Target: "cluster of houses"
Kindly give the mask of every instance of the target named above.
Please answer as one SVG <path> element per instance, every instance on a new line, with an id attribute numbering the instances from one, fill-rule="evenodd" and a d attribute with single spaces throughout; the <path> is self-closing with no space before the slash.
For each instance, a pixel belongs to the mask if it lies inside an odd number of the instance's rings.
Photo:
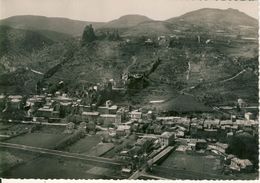
<path id="1" fill-rule="evenodd" d="M 253 165 L 251 161 L 247 159 L 240 159 L 233 155 L 229 155 L 227 158 L 226 163 L 227 163 L 229 168 L 234 171 L 245 172 L 245 173 L 250 172 L 252 172 L 253 168 Z"/>
<path id="2" fill-rule="evenodd" d="M 23 97 L 20 95 L 14 95 L 6 96 L 2 94 L 0 96 L 0 105 L 2 112 L 6 111 L 7 109 L 7 105 L 10 110 L 20 110 L 22 107 L 22 101 Z"/>
<path id="3" fill-rule="evenodd" d="M 166 116 L 161 116 L 153 111 L 145 111 L 141 109 L 133 110 L 129 106 L 121 107 L 114 104 L 111 100 L 107 100 L 104 105 L 97 106 L 94 108 L 90 105 L 86 105 L 82 104 L 81 99 L 71 98 L 65 94 L 58 91 L 54 94 L 34 95 L 25 100 L 22 96 L 17 95 L 13 96 L 8 96 L 0 95 L 0 105 L 2 108 L 2 112 L 9 111 L 25 111 L 26 118 L 36 122 L 61 123 L 67 123 L 66 131 L 72 132 L 76 125 L 93 132 L 99 130 L 108 132 L 108 135 L 104 141 L 114 138 L 124 139 L 132 134 L 137 134 L 138 138 L 134 146 L 129 149 L 125 149 L 119 153 L 120 158 L 124 159 L 145 158 L 153 156 L 154 153 L 168 146 L 177 145 L 177 151 L 204 151 L 209 150 L 217 154 L 225 156 L 231 170 L 242 171 L 251 171 L 252 163 L 248 160 L 243 160 L 225 153 L 227 146 L 228 139 L 236 134 L 246 132 L 254 135 L 258 135 L 258 122 L 252 113 L 248 112 L 244 114 L 244 119 L 237 119 L 233 114 L 229 120 L 209 119 L 202 119 L 186 117 Z M 142 156 L 146 153 L 146 157 Z"/>

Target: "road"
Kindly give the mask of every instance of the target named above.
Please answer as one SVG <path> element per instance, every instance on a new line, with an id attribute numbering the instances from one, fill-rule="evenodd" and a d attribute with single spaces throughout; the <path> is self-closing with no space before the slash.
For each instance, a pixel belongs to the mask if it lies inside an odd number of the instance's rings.
<path id="1" fill-rule="evenodd" d="M 148 177 L 153 178 L 158 177 L 155 179 L 163 179 L 158 176 L 154 176 L 152 177 L 152 175 L 147 174 L 146 171 L 147 166 L 150 166 L 155 163 L 164 156 L 166 155 L 174 149 L 174 147 L 172 146 L 168 146 L 168 147 L 164 149 L 157 155 L 153 158 L 148 161 L 147 160 L 147 164 L 145 164 L 140 168 L 133 173 L 128 179 L 138 179 L 138 177 L 143 176 L 144 176 Z"/>
<path id="2" fill-rule="evenodd" d="M 188 87 L 181 90 L 178 92 L 186 95 L 195 96 L 189 93 L 186 92 L 189 92 L 194 89 L 200 85 L 207 84 L 220 83 L 224 83 L 228 81 L 232 80 L 236 78 L 248 70 L 244 69 L 240 71 L 240 72 L 233 76 L 229 78 L 219 81 L 215 81 L 209 82 L 199 83 L 199 84 Z"/>
<path id="3" fill-rule="evenodd" d="M 95 163 L 102 164 L 110 166 L 114 166 L 121 167 L 122 163 L 123 162 L 117 161 L 112 159 L 99 157 L 86 155 L 82 154 L 73 153 L 61 151 L 48 149 L 36 147 L 28 146 L 19 144 L 15 144 L 11 143 L 0 142 L 0 148 L 8 148 L 26 151 L 30 151 L 30 152 L 43 154 L 61 157 L 74 159 L 91 162 Z"/>
<path id="4" fill-rule="evenodd" d="M 10 120 L 6 120 L 10 123 L 14 123 L 29 124 L 37 124 L 42 125 L 57 126 L 66 126 L 69 124 L 65 123 L 53 123 L 45 122 L 31 121 L 18 120 L 14 120 L 8 119 Z M 5 121 L 0 119 L 0 121 L 4 121 L 3 122 Z"/>
<path id="5" fill-rule="evenodd" d="M 169 146 L 167 147 L 161 151 L 161 152 L 154 157 L 152 158 L 148 161 L 147 162 L 148 166 L 152 166 L 154 164 L 162 158 L 170 153 L 175 147 L 173 146 Z"/>
<path id="6" fill-rule="evenodd" d="M 244 69 L 238 73 L 234 76 L 227 79 L 221 81 L 221 83 L 223 83 L 234 79 L 245 72 L 247 71 Z"/>
<path id="7" fill-rule="evenodd" d="M 143 166 L 142 168 L 141 166 L 141 170 L 138 170 L 133 173 L 128 179 L 133 180 L 137 179 L 139 177 L 144 173 L 145 173 L 145 167 L 147 166 Z"/>
<path id="8" fill-rule="evenodd" d="M 170 180 L 168 179 L 163 177 L 152 175 L 145 173 L 141 173 L 140 176 L 143 177 L 144 177 L 157 180 Z"/>

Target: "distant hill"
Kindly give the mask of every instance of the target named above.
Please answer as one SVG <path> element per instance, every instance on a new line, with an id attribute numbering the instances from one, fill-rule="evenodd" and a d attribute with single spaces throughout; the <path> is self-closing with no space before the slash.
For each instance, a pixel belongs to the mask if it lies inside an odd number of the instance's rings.
<path id="1" fill-rule="evenodd" d="M 103 25 L 103 23 L 93 22 L 74 20 L 63 18 L 50 17 L 38 16 L 28 15 L 24 15 L 22 16 L 15 16 L 4 19 L 0 21 L 0 25 L 6 25 L 11 27 L 20 29 L 37 30 L 45 30 L 58 32 L 71 35 L 73 36 L 77 36 L 81 35 L 83 31 L 85 26 L 88 24 L 92 24 L 94 28 L 98 28 Z"/>
<path id="2" fill-rule="evenodd" d="M 74 20 L 63 18 L 61 18 L 28 15 L 19 16 L 15 16 L 0 20 L 0 25 L 5 25 L 19 29 L 49 31 L 61 33 L 72 36 L 81 36 L 85 26 L 91 24 L 92 24 L 95 30 L 100 29 L 119 29 L 125 35 L 134 35 L 167 34 L 174 33 L 174 29 L 183 30 L 189 29 L 194 31 L 197 26 L 201 30 L 207 32 L 215 31 L 219 29 L 229 32 L 237 33 L 244 32 L 244 35 L 252 34 L 256 36 L 258 28 L 258 21 L 242 12 L 235 9 L 228 9 L 224 10 L 218 9 L 205 8 L 203 9 L 197 10 L 190 12 L 178 17 L 171 18 L 165 21 L 156 21 L 142 15 L 126 15 L 114 20 L 107 22 L 94 22 Z"/>
<path id="3" fill-rule="evenodd" d="M 148 21 L 150 22 L 145 22 L 130 28 L 126 30 L 123 34 L 123 35 L 128 36 L 132 36 L 149 35 L 160 35 L 169 34 L 171 33 L 173 29 L 172 24 L 167 22 L 161 21 Z"/>
<path id="4" fill-rule="evenodd" d="M 103 25 L 102 27 L 107 28 L 127 28 L 139 25 L 140 24 L 147 22 L 149 22 L 153 21 L 153 20 L 145 16 L 139 15 L 126 15 L 114 20 L 113 20 Z"/>
<path id="5" fill-rule="evenodd" d="M 165 21 L 156 21 L 144 16 L 138 15 L 129 15 L 123 16 L 118 19 L 109 22 L 103 25 L 102 28 L 114 28 L 121 29 L 122 35 L 131 36 L 146 35 L 153 35 L 174 34 L 176 30 L 182 32 L 187 30 L 189 31 L 212 32 L 219 30 L 224 31 L 227 33 L 235 34 L 239 34 L 250 37 L 257 35 L 258 25 L 258 21 L 242 12 L 235 9 L 228 9 L 224 10 L 218 9 L 204 8 L 206 9 L 202 9 L 190 12 L 178 17 L 171 18 Z"/>
<path id="6" fill-rule="evenodd" d="M 258 22 L 257 20 L 238 10 L 229 8 L 224 10 L 219 9 L 203 8 L 205 9 L 201 9 L 187 13 L 181 16 L 173 18 L 166 20 L 167 22 L 172 23 L 177 23 L 179 22 L 186 23 L 199 26 L 205 26 L 210 27 L 221 28 L 223 29 L 227 27 L 232 27 L 247 26 L 255 28 L 259 27 L 258 26 Z"/>

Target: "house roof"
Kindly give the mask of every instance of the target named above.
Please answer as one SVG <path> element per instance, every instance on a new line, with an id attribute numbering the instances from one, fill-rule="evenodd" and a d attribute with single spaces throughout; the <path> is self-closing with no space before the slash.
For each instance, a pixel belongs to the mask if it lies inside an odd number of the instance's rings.
<path id="1" fill-rule="evenodd" d="M 54 98 L 55 100 L 64 101 L 72 101 L 72 98 L 71 98 L 64 96 L 56 96 L 58 97 Z"/>
<path id="2" fill-rule="evenodd" d="M 130 173 L 131 171 L 131 169 L 127 168 L 122 168 L 122 172 Z"/>
<path id="3" fill-rule="evenodd" d="M 169 138 L 174 135 L 176 134 L 173 132 L 165 132 L 161 134 L 161 137 L 165 138 Z"/>
<path id="4" fill-rule="evenodd" d="M 219 119 L 213 119 L 215 120 L 207 119 L 206 119 L 204 123 L 205 124 L 210 124 L 214 125 L 212 124 L 218 125 L 220 121 Z"/>
<path id="5" fill-rule="evenodd" d="M 157 120 L 180 120 L 181 118 L 182 117 L 171 116 L 167 116 L 165 117 L 156 117 Z"/>
<path id="6" fill-rule="evenodd" d="M 142 114 L 142 112 L 136 111 L 132 111 L 131 114 L 140 114 L 138 115 Z"/>
<path id="7" fill-rule="evenodd" d="M 103 114 L 101 115 L 100 116 L 100 117 L 107 118 L 115 118 L 117 116 L 113 114 Z"/>
<path id="8" fill-rule="evenodd" d="M 61 102 L 59 103 L 63 106 L 68 106 L 72 104 L 71 102 Z"/>
<path id="9" fill-rule="evenodd" d="M 111 110 L 117 110 L 118 106 L 116 105 L 114 105 L 108 108 Z"/>
<path id="10" fill-rule="evenodd" d="M 22 96 L 20 95 L 11 95 L 7 97 L 10 99 L 22 99 Z"/>
<path id="11" fill-rule="evenodd" d="M 230 120 L 224 120 L 219 122 L 221 123 L 219 124 L 224 125 L 233 125 L 233 123 L 235 123 Z"/>
<path id="12" fill-rule="evenodd" d="M 205 143 L 208 142 L 204 139 L 190 139 L 189 143 L 194 143 L 201 142 Z"/>
<path id="13" fill-rule="evenodd" d="M 51 108 L 46 108 L 42 107 L 44 108 L 39 108 L 38 111 L 42 111 L 51 112 L 55 109 Z"/>
<path id="14" fill-rule="evenodd" d="M 82 115 L 91 116 L 98 116 L 99 114 L 99 112 L 82 112 Z"/>
<path id="15" fill-rule="evenodd" d="M 125 125 L 119 125 L 117 129 L 117 130 L 121 131 L 128 130 L 132 127 L 131 126 Z"/>
<path id="16" fill-rule="evenodd" d="M 21 100 L 16 98 L 12 99 L 11 100 L 12 103 L 16 103 L 21 102 Z"/>
<path id="17" fill-rule="evenodd" d="M 253 165 L 251 161 L 247 159 L 240 159 L 236 157 L 230 160 L 240 165 L 241 168 L 245 168 L 247 166 L 252 166 Z"/>

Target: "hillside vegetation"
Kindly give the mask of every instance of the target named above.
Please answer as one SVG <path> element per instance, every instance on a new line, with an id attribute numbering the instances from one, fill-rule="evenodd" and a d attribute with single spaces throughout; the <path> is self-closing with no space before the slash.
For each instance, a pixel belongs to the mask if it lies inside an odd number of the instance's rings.
<path id="1" fill-rule="evenodd" d="M 239 98 L 243 98 L 249 102 L 257 103 L 258 99 L 258 48 L 257 41 L 243 40 L 240 36 L 254 37 L 257 30 L 257 24 L 254 19 L 234 9 L 225 10 L 203 9 L 186 14 L 182 16 L 164 21 L 154 21 L 146 17 L 134 15 L 122 17 L 116 20 L 102 24 L 98 28 L 93 24 L 94 29 L 93 37 L 83 44 L 82 40 L 77 37 L 72 38 L 62 33 L 66 38 L 57 40 L 57 36 L 50 36 L 58 32 L 41 33 L 45 30 L 24 30 L 5 27 L 0 29 L 3 36 L 0 41 L 1 47 L 4 51 L 0 60 L 0 82 L 1 88 L 0 92 L 21 93 L 27 94 L 36 92 L 35 88 L 37 83 L 44 87 L 50 87 L 61 80 L 65 82 L 69 93 L 81 90 L 91 83 L 103 82 L 108 79 L 120 80 L 123 73 L 134 63 L 134 71 L 147 71 L 152 63 L 158 59 L 162 60 L 160 64 L 147 78 L 147 84 L 143 89 L 131 92 L 131 96 L 124 96 L 118 100 L 122 102 L 127 101 L 136 105 L 148 103 L 149 100 L 175 97 L 183 92 L 193 95 L 207 105 L 220 104 L 232 104 Z M 162 42 L 157 38 L 162 35 L 167 37 L 167 42 Z M 224 33 L 219 34 L 215 30 L 224 28 Z M 86 25 L 80 30 L 84 40 L 83 30 Z M 75 32 L 70 35 L 77 35 L 80 31 Z M 43 73 L 38 74 L 31 70 Z M 228 18 L 222 17 L 227 14 Z M 148 38 L 151 42 L 147 43 Z M 248 26 L 246 30 L 244 26 Z"/>
<path id="2" fill-rule="evenodd" d="M 63 34 L 67 34 L 73 36 L 80 36 L 82 33 L 84 28 L 87 24 L 91 24 L 96 28 L 97 28 L 103 25 L 103 23 L 95 22 L 81 21 L 77 20 L 73 20 L 65 18 L 48 17 L 40 16 L 25 15 L 21 16 L 15 16 L 4 19 L 0 21 L 0 25 L 6 25 L 14 28 L 32 30 L 40 31 L 45 30 L 63 33 Z"/>

